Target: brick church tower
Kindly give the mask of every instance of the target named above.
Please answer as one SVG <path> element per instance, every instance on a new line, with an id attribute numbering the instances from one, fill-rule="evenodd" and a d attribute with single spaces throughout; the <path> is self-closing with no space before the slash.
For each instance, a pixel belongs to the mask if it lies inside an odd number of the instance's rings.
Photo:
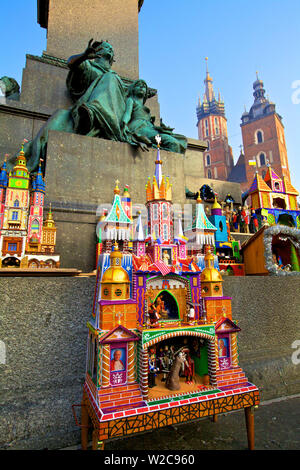
<path id="1" fill-rule="evenodd" d="M 199 103 L 196 110 L 197 116 L 198 138 L 207 142 L 208 147 L 204 154 L 204 163 L 205 177 L 222 180 L 226 180 L 234 164 L 232 150 L 228 143 L 227 122 L 225 115 L 224 101 L 221 99 L 220 92 L 217 100 L 213 88 L 213 81 L 209 73 L 206 59 L 206 77 L 204 81 L 205 91 L 202 104 L 199 97 Z"/>
<path id="2" fill-rule="evenodd" d="M 290 181 L 290 177 L 284 131 L 284 127 L 282 123 L 282 117 L 275 111 L 275 104 L 265 97 L 265 91 L 263 81 L 257 77 L 257 79 L 253 84 L 254 94 L 254 102 L 248 113 L 244 112 L 241 118 L 242 121 L 241 126 L 244 151 L 246 180 L 242 185 L 242 190 L 246 191 L 250 186 L 253 180 L 256 169 L 264 180 L 267 171 L 269 163 L 275 172 L 282 178 L 287 177 Z M 253 164 L 248 164 L 250 160 Z"/>

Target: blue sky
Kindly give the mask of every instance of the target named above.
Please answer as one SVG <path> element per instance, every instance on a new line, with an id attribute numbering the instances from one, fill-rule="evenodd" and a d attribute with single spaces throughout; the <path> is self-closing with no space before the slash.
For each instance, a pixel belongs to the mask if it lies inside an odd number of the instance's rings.
<path id="1" fill-rule="evenodd" d="M 266 93 L 276 104 L 277 112 L 283 117 L 292 182 L 300 191 L 300 134 L 299 130 L 300 118 L 300 71 L 299 32 L 300 0 L 205 0 L 145 0 L 139 20 L 140 56 L 140 75 L 152 87 L 157 88 L 162 118 L 178 132 L 197 139 L 195 107 L 199 96 L 204 96 L 205 57 L 208 57 L 209 69 L 214 81 L 215 92 L 220 91 L 225 102 L 229 139 L 236 160 L 239 154 L 241 141 L 240 120 L 245 105 L 248 111 L 253 101 L 252 86 L 258 72 L 265 85 Z M 36 0 L 16 0 L 11 4 L 5 3 L 1 6 L 0 29 L 0 77 L 4 75 L 12 76 L 21 82 L 26 53 L 41 55 L 46 48 L 46 31 L 36 23 Z M 293 92 L 297 100 L 292 101 Z"/>

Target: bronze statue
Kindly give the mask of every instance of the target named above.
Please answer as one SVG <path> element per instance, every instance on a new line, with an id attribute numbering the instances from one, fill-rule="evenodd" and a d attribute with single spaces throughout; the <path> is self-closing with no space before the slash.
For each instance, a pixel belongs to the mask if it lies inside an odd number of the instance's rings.
<path id="1" fill-rule="evenodd" d="M 18 101 L 20 97 L 20 87 L 17 81 L 13 78 L 5 76 L 3 76 L 0 80 L 0 89 L 2 92 L 5 98 L 8 99 Z"/>
<path id="2" fill-rule="evenodd" d="M 114 60 L 114 49 L 107 41 L 95 42 L 91 38 L 86 49 L 83 53 L 69 57 L 67 62 L 69 69 L 66 84 L 74 105 L 68 110 L 63 109 L 57 110 L 40 130 L 33 140 L 24 144 L 24 150 L 27 161 L 27 166 L 30 172 L 35 172 L 41 160 L 42 168 L 45 173 L 46 156 L 49 130 L 53 130 L 84 135 L 122 142 L 126 142 L 147 151 L 148 146 L 157 146 L 154 138 L 159 132 L 163 141 L 160 148 L 183 153 L 187 146 L 187 142 L 184 136 L 172 134 L 172 129 L 164 125 L 155 126 L 149 110 L 144 104 L 149 94 L 147 85 L 142 81 L 135 81 L 129 88 L 111 67 Z M 8 171 L 14 166 L 18 153 L 7 162 Z"/>
<path id="3" fill-rule="evenodd" d="M 122 126 L 125 133 L 129 139 L 133 135 L 136 141 L 157 147 L 155 137 L 159 134 L 161 138 L 160 148 L 179 153 L 183 153 L 187 147 L 187 140 L 183 135 L 173 134 L 173 129 L 166 126 L 161 122 L 159 126 L 154 125 L 155 118 L 151 116 L 149 108 L 145 106 L 148 94 L 148 88 L 146 82 L 143 80 L 137 80 L 128 88 L 128 96 L 126 102 L 126 108 L 125 113 L 122 119 Z"/>

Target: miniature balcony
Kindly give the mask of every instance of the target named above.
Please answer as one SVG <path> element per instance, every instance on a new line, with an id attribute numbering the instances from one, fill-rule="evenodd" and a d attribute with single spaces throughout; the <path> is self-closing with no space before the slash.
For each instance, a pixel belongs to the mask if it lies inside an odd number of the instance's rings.
<path id="1" fill-rule="evenodd" d="M 8 229 L 16 230 L 20 229 L 21 223 L 20 221 L 15 221 L 9 220 L 8 223 Z"/>

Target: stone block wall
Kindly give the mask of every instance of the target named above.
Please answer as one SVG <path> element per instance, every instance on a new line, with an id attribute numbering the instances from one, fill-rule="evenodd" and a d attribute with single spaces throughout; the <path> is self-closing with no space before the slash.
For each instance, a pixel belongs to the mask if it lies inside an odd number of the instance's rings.
<path id="1" fill-rule="evenodd" d="M 56 449 L 80 443 L 80 429 L 75 425 L 71 404 L 80 404 L 85 370 L 87 329 L 86 325 L 92 306 L 95 277 L 29 278 L 1 278 L 0 303 L 0 339 L 6 350 L 6 360 L 0 364 L 0 449 Z M 259 386 L 262 400 L 300 393 L 299 366 L 293 365 L 291 357 L 294 350 L 291 346 L 294 341 L 300 339 L 300 278 L 253 277 L 224 279 L 224 295 L 233 297 L 233 318 L 237 320 L 242 330 L 239 335 L 240 363 L 249 379 Z"/>

